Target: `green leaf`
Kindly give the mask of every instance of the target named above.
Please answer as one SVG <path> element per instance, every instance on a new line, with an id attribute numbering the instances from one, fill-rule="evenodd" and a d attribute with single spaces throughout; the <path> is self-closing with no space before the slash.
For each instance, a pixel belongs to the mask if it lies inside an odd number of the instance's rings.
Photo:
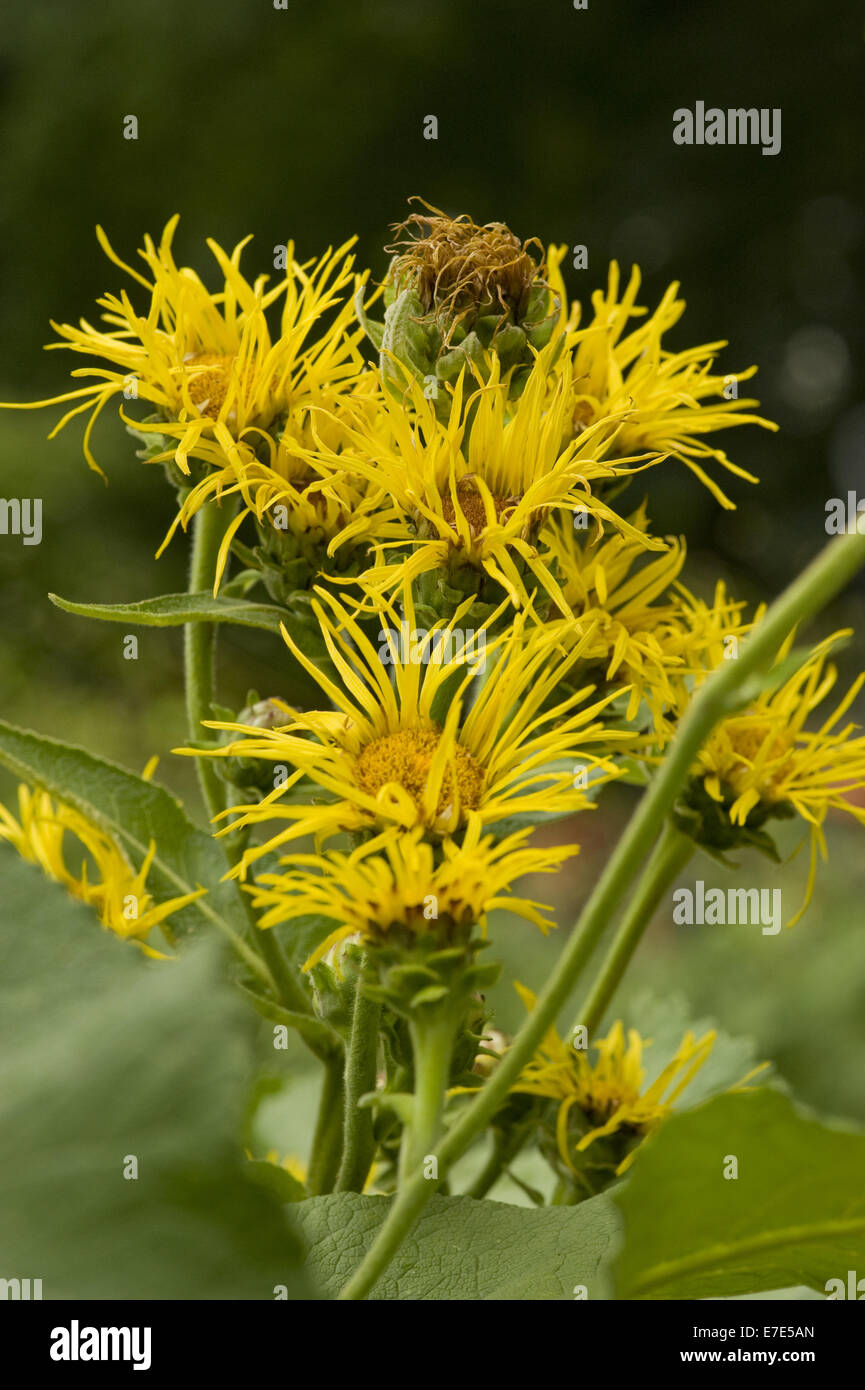
<path id="1" fill-rule="evenodd" d="M 366 312 L 364 302 L 365 286 L 361 286 L 358 290 L 353 301 L 356 315 L 360 323 L 377 352 L 381 350 L 384 331 L 383 324 L 370 319 Z"/>
<path id="2" fill-rule="evenodd" d="M 391 361 L 391 355 L 422 378 L 432 373 L 434 365 L 430 349 L 430 336 L 420 321 L 424 316 L 423 306 L 413 290 L 403 290 L 386 310 L 381 346 L 381 369 L 386 382 L 395 391 L 404 390 L 405 383 Z"/>
<path id="3" fill-rule="evenodd" d="M 822 1291 L 830 1278 L 842 1278 L 865 1259 L 865 1134 L 824 1124 L 804 1113 L 777 1091 L 766 1089 L 724 1095 L 667 1122 L 641 1150 L 629 1180 L 613 1194 L 625 1220 L 625 1241 L 615 1271 L 618 1298 L 682 1299 L 727 1297 L 801 1285 Z M 732 1156 L 738 1161 L 738 1178 L 723 1177 Z"/>
<path id="4" fill-rule="evenodd" d="M 290 613 L 280 607 L 247 601 L 236 597 L 201 592 L 172 594 L 127 604 L 89 604 L 72 602 L 51 593 L 47 596 L 53 604 L 64 611 L 89 618 L 155 627 L 178 626 L 190 622 L 208 622 L 232 624 L 279 632 L 280 624 L 290 620 Z"/>
<path id="5" fill-rule="evenodd" d="M 303 1201 L 307 1195 L 304 1185 L 294 1176 L 278 1164 L 265 1160 L 251 1160 L 245 1171 L 250 1180 L 269 1190 L 282 1203 L 291 1203 Z"/>
<path id="6" fill-rule="evenodd" d="M 144 859 L 153 840 L 157 845 L 147 886 L 161 885 L 165 896 L 181 895 L 205 886 L 209 893 L 191 906 L 200 916 L 226 934 L 254 972 L 269 982 L 269 973 L 243 937 L 249 924 L 238 888 L 233 882 L 220 882 L 228 867 L 222 845 L 190 822 L 178 801 L 164 788 L 77 747 L 0 722 L 0 762 L 22 780 L 41 787 L 74 808 L 114 838 L 127 851 L 137 867 Z"/>
<path id="7" fill-rule="evenodd" d="M 238 1139 L 254 1054 L 255 1020 L 223 978 L 216 942 L 199 943 L 178 961 L 155 962 L 101 929 L 92 913 L 9 851 L 0 853 L 5 911 L 0 926 L 0 1241 L 4 1276 L 42 1279 L 45 1299 L 272 1299 L 279 1284 L 295 1299 L 314 1296 L 301 1271 L 302 1246 L 276 1196 L 251 1181 Z"/>
<path id="8" fill-rule="evenodd" d="M 241 985 L 241 991 L 261 1016 L 296 1031 L 313 1046 L 332 1051 L 340 1042 L 339 1034 L 327 1023 L 313 1014 L 306 1014 L 286 1009 L 282 1005 L 252 989 Z"/>
<path id="9" fill-rule="evenodd" d="M 592 1282 L 618 1228 L 614 1208 L 607 1197 L 595 1197 L 575 1207 L 552 1207 L 539 1210 L 471 1198 L 433 1196 L 415 1230 L 370 1296 L 376 1300 L 572 1300 L 576 1286 Z M 387 1214 L 391 1199 L 346 1193 L 309 1199 L 296 1212 L 309 1246 L 308 1265 L 320 1287 L 334 1297 L 361 1260 Z"/>

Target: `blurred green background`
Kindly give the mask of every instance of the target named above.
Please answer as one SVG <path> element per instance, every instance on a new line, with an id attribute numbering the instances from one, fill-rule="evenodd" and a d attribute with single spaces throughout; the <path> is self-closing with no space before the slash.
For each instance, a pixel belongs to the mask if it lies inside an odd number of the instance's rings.
<path id="1" fill-rule="evenodd" d="M 762 478 L 760 489 L 732 483 L 739 510 L 724 513 L 684 469 L 672 465 L 653 474 L 651 512 L 656 530 L 688 533 L 690 585 L 707 594 L 721 573 L 749 600 L 773 595 L 824 542 L 825 499 L 864 484 L 863 295 L 856 272 L 865 226 L 862 136 L 863 22 L 860 6 L 841 0 L 815 14 L 809 3 L 693 3 L 677 10 L 644 0 L 593 1 L 581 12 L 567 0 L 366 0 L 362 5 L 244 0 L 103 0 L 99 5 L 44 0 L 5 13 L 0 85 L 3 194 L 0 218 L 0 397 L 28 401 L 67 389 L 64 354 L 43 354 L 50 320 L 74 321 L 123 276 L 102 257 L 92 229 L 100 221 L 124 257 L 179 210 L 178 257 L 208 274 L 207 235 L 228 246 L 253 231 L 247 271 L 271 269 L 273 245 L 293 237 L 303 259 L 357 232 L 361 261 L 381 276 L 388 230 L 416 193 L 451 212 L 507 221 L 519 235 L 588 246 L 589 268 L 568 273 L 570 292 L 583 298 L 604 282 L 610 257 L 644 268 L 643 305 L 654 306 L 671 278 L 680 280 L 689 306 L 671 345 L 730 339 L 720 365 L 730 370 L 760 363 L 756 391 L 781 433 L 741 430 L 723 440 L 736 461 Z M 103 417 L 94 444 L 110 485 L 85 468 L 77 425 L 46 443 L 56 412 L 0 413 L 1 494 L 44 499 L 44 541 L 37 548 L 0 536 L 0 713 L 12 721 L 81 743 L 138 769 L 157 751 L 161 778 L 189 800 L 195 796 L 190 766 L 168 753 L 184 736 L 180 631 L 139 630 L 139 660 L 123 660 L 123 628 L 66 616 L 47 603 L 48 590 L 81 600 L 132 600 L 183 587 L 187 553 L 180 537 L 158 563 L 153 554 L 173 515 L 173 496 L 158 471 L 141 467 L 119 422 Z M 765 939 L 751 929 L 697 929 L 687 941 L 661 922 L 641 953 L 636 983 L 688 991 L 698 1012 L 717 1012 L 728 1031 L 749 1030 L 802 1094 L 824 1108 L 865 1118 L 861 1071 L 865 1010 L 862 834 L 839 824 L 830 830 L 832 858 L 810 913 L 795 932 Z M 696 103 L 782 108 L 784 142 L 776 158 L 753 147 L 681 148 L 672 141 L 672 112 Z M 267 694 L 280 689 L 281 657 L 273 642 L 234 629 L 222 643 L 223 699 L 240 705 L 250 684 Z M 557 888 L 563 922 L 570 921 L 628 806 L 621 792 L 579 834 L 586 844 L 576 868 Z M 509 973 L 538 985 L 550 946 L 505 926 Z M 865 626 L 862 579 L 820 624 Z M 862 662 L 861 637 L 842 656 L 843 675 Z M 439 140 L 423 139 L 424 116 L 438 116 Z M 123 139 L 124 117 L 138 117 L 138 141 Z"/>

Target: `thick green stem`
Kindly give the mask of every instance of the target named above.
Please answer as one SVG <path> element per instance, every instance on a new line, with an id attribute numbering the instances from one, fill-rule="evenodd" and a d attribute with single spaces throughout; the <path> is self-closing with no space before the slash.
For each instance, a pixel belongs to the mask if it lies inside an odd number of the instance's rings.
<path id="1" fill-rule="evenodd" d="M 440 1180 L 444 1175 L 438 1173 L 437 1163 L 428 1177 L 426 1160 L 430 1157 L 438 1135 L 445 1094 L 449 1078 L 456 1023 L 449 1008 L 438 1010 L 425 1008 L 411 1026 L 415 1071 L 415 1085 L 412 1121 L 404 1133 L 399 1172 L 400 1188 L 392 1203 L 384 1228 L 399 1233 L 396 1243 L 376 1241 L 360 1268 L 340 1296 L 343 1300 L 362 1299 L 387 1267 L 393 1255 L 415 1222 L 417 1184 L 424 1193 L 424 1201 L 440 1188 Z"/>
<path id="2" fill-rule="evenodd" d="M 406 1128 L 400 1160 L 400 1185 L 404 1184 L 418 1173 L 423 1177 L 424 1164 L 437 1138 L 449 1076 L 456 1026 L 456 1020 L 450 1008 L 433 1006 L 424 1006 L 410 1025 L 415 1071 L 415 1085 L 412 1123 Z"/>
<path id="3" fill-rule="evenodd" d="M 497 1069 L 438 1148 L 439 1172 L 442 1178 L 491 1120 L 565 1002 L 619 902 L 623 899 L 690 773 L 696 755 L 716 723 L 735 705 L 735 698 L 751 676 L 768 669 L 789 632 L 825 607 L 865 563 L 865 534 L 852 533 L 831 542 L 773 604 L 734 660 L 727 661 L 702 685 L 682 721 L 665 760 L 655 774 L 585 906 L 578 923 L 534 1008 Z M 350 1299 L 365 1298 L 411 1230 L 434 1188 L 416 1173 L 400 1193 L 369 1252 L 340 1297 Z"/>
<path id="4" fill-rule="evenodd" d="M 312 1196 L 333 1192 L 340 1166 L 342 1151 L 344 1094 L 343 1063 L 341 1055 L 333 1057 L 327 1061 L 319 1101 L 318 1114 L 306 1184 L 308 1193 Z"/>
<path id="5" fill-rule="evenodd" d="M 668 822 L 649 863 L 626 910 L 591 991 L 578 1013 L 573 1029 L 581 1025 L 586 1028 L 590 1040 L 603 1018 L 628 965 L 657 907 L 682 868 L 688 863 L 695 849 L 694 842 Z"/>
<path id="6" fill-rule="evenodd" d="M 217 624 L 194 621 L 184 626 L 184 662 L 187 716 L 190 736 L 194 741 L 203 738 L 202 722 L 213 717 L 211 706 L 214 696 L 214 686 Z M 193 524 L 193 540 L 188 589 L 192 593 L 210 589 L 213 584 L 219 547 L 230 514 L 211 503 L 205 505 L 196 513 Z M 197 758 L 196 763 L 201 791 L 208 814 L 211 819 L 223 809 L 222 785 L 209 758 Z"/>
<path id="7" fill-rule="evenodd" d="M 362 970 L 355 995 L 351 1035 L 345 1061 L 345 1102 L 343 1152 L 336 1190 L 362 1192 L 375 1156 L 374 1115 L 370 1107 L 360 1108 L 359 1103 L 362 1097 L 376 1088 L 378 1041 L 381 1004 L 366 997 L 361 990 Z"/>

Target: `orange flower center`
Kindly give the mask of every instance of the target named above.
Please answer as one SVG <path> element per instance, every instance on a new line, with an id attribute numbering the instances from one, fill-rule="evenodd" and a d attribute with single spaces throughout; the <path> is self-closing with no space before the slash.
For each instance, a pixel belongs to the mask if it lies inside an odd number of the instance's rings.
<path id="1" fill-rule="evenodd" d="M 388 785 L 397 784 L 407 792 L 420 811 L 433 759 L 441 740 L 441 730 L 434 727 L 426 729 L 403 729 L 375 740 L 362 749 L 356 760 L 356 775 L 359 786 L 374 797 Z M 457 792 L 461 809 L 472 810 L 477 808 L 483 788 L 484 774 L 482 767 L 465 747 L 455 742 L 453 749 L 453 758 L 445 770 L 436 812 L 442 816 L 452 806 Z"/>
<path id="2" fill-rule="evenodd" d="M 236 357 L 211 353 L 201 353 L 188 356 L 184 365 L 191 369 L 188 379 L 189 395 L 200 414 L 210 419 L 216 419 L 222 409 L 232 381 Z M 243 372 L 240 387 L 245 402 L 249 401 L 254 373 L 252 364 L 248 363 Z M 236 403 L 230 413 L 233 417 L 236 413 Z"/>
<path id="3" fill-rule="evenodd" d="M 483 498 L 472 476 L 466 476 L 456 484 L 456 507 L 450 491 L 442 495 L 442 515 L 446 523 L 456 529 L 456 514 L 457 508 L 468 524 L 472 539 L 475 539 L 488 528 L 489 523 Z M 492 498 L 496 521 L 505 522 L 521 500 L 518 496 L 500 497 L 494 495 Z"/>

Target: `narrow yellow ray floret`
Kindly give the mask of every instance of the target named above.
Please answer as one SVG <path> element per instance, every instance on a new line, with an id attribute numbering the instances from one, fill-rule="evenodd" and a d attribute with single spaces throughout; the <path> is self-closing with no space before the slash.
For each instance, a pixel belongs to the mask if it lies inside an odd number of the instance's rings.
<path id="1" fill-rule="evenodd" d="M 630 686 L 626 720 L 636 720 L 642 703 L 646 704 L 660 745 L 671 736 L 680 709 L 688 700 L 693 679 L 718 664 L 752 625 L 742 619 L 743 604 L 729 599 L 721 582 L 710 604 L 697 600 L 679 580 L 686 556 L 685 538 L 666 537 L 668 549 L 659 556 L 647 552 L 643 544 L 617 532 L 594 545 L 565 518 L 550 523 L 544 533 L 548 562 L 554 570 L 572 616 L 559 624 L 566 647 L 593 629 L 592 641 L 584 646 L 583 661 L 590 677 L 603 686 Z M 628 521 L 638 531 L 649 527 L 644 505 Z"/>
<path id="2" fill-rule="evenodd" d="M 173 439 L 173 457 L 182 471 L 189 472 L 187 460 L 202 440 L 213 440 L 230 460 L 240 439 L 252 430 L 266 430 L 294 407 L 316 401 L 322 389 L 357 374 L 364 366 L 356 345 L 362 331 L 349 331 L 354 322 L 350 296 L 362 281 L 353 271 L 350 241 L 313 262 L 297 263 L 289 243 L 285 271 L 269 289 L 267 274 L 250 283 L 240 270 L 241 253 L 251 238 L 241 241 L 229 256 L 212 238 L 207 243 L 224 281 L 219 291 L 211 292 L 193 269 L 176 265 L 172 245 L 179 218 L 175 215 L 168 223 L 157 246 L 148 235 L 140 252 L 146 274 L 121 261 L 101 227 L 96 231 L 106 256 L 138 284 L 150 301 L 140 314 L 125 290 L 98 299 L 103 328 L 82 319 L 80 325 L 52 324 L 61 340 L 48 345 L 94 360 L 96 365 L 74 369 L 73 377 L 92 378 L 88 384 L 50 399 L 12 408 L 38 408 L 78 400 L 52 431 L 52 437 L 76 414 L 89 411 L 83 450 L 90 466 L 101 472 L 91 451 L 90 438 L 96 418 L 111 399 L 125 400 L 147 401 L 160 419 L 148 423 L 126 420 L 138 430 Z M 266 313 L 278 311 L 278 333 L 272 334 Z M 325 331 L 315 327 L 323 314 L 334 311 Z"/>
<path id="3" fill-rule="evenodd" d="M 114 841 L 75 809 L 52 799 L 46 792 L 20 784 L 18 791 L 18 819 L 0 803 L 0 839 L 8 842 L 26 860 L 38 866 L 47 877 L 61 884 L 71 896 L 94 908 L 102 925 L 124 939 L 132 939 L 150 955 L 161 955 L 143 942 L 151 930 L 206 892 L 205 888 L 156 904 L 145 886 L 157 847 L 152 842 L 139 869 L 135 871 Z M 70 867 L 70 855 L 80 855 L 80 868 Z M 68 846 L 67 837 L 76 843 L 73 849 Z"/>
<path id="4" fill-rule="evenodd" d="M 554 872 L 565 859 L 578 852 L 576 846 L 527 848 L 528 829 L 512 833 L 496 843 L 492 835 L 481 836 L 478 822 L 474 822 L 460 845 L 448 839 L 439 848 L 424 840 L 422 826 L 394 838 L 385 836 L 368 841 L 350 853 L 293 854 L 280 861 L 284 872 L 262 873 L 252 890 L 254 907 L 262 913 L 257 924 L 264 929 L 314 913 L 339 924 L 316 949 L 304 968 L 312 967 L 340 940 L 357 934 L 365 941 L 378 942 L 394 935 L 412 935 L 436 929 L 440 937 L 449 924 L 457 931 L 479 924 L 485 930 L 487 913 L 501 907 L 547 931 L 553 924 L 542 915 L 543 905 L 511 894 L 511 886 L 526 874 Z"/>
<path id="5" fill-rule="evenodd" d="M 645 1086 L 646 1070 L 643 1064 L 643 1050 L 650 1044 L 633 1028 L 626 1033 L 620 1020 L 615 1022 L 607 1036 L 593 1044 L 597 1059 L 592 1063 L 585 1051 L 570 1046 L 551 1028 L 532 1060 L 527 1065 L 512 1091 L 559 1101 L 556 1133 L 559 1152 L 564 1163 L 575 1173 L 574 1154 L 583 1152 L 599 1139 L 625 1131 L 631 1136 L 645 1137 L 662 1124 L 710 1054 L 717 1034 L 711 1030 L 698 1039 L 691 1031 L 685 1034 L 677 1051 L 649 1086 Z M 535 1007 L 535 995 L 518 984 L 517 989 L 529 1012 Z M 568 1120 L 576 1109 L 582 1118 L 576 1135 L 572 1134 Z M 625 1171 L 635 1157 L 633 1148 L 619 1164 L 618 1173 Z"/>
<path id="6" fill-rule="evenodd" d="M 288 709 L 284 727 L 255 730 L 233 722 L 209 725 L 239 736 L 209 756 L 265 759 L 294 771 L 259 804 L 232 808 L 241 825 L 284 819 L 288 827 L 246 853 L 237 873 L 263 854 L 302 835 L 313 834 L 321 841 L 343 832 L 385 832 L 392 837 L 421 825 L 432 837 L 453 837 L 474 826 L 485 828 L 516 816 L 541 818 L 579 811 L 591 804 L 574 769 L 578 765 L 600 780 L 615 773 L 603 755 L 631 734 L 607 726 L 602 717 L 611 697 L 593 700 L 591 684 L 554 704 L 551 697 L 559 680 L 581 656 L 581 643 L 563 656 L 555 633 L 531 624 L 519 613 L 512 627 L 494 640 L 461 630 L 460 623 L 472 600 L 426 635 L 417 635 L 411 590 L 402 593 L 402 623 L 417 639 L 404 651 L 398 629 L 384 628 L 378 649 L 339 600 L 321 590 L 313 607 L 340 683 L 333 681 L 306 657 L 283 627 L 285 641 L 331 702 L 332 710 L 299 712 Z M 294 789 L 304 775 L 312 784 L 308 801 L 297 805 Z M 587 750 L 600 744 L 597 757 Z"/>
<path id="7" fill-rule="evenodd" d="M 286 421 L 277 438 L 263 431 L 250 431 L 249 440 L 239 443 L 230 462 L 217 440 L 202 439 L 194 446 L 195 457 L 210 465 L 208 473 L 183 496 L 179 510 L 158 553 L 163 551 L 180 525 L 185 531 L 196 514 L 209 502 L 240 498 L 241 507 L 226 529 L 219 552 L 214 578 L 214 594 L 219 590 L 234 537 L 248 516 L 252 516 L 275 545 L 280 536 L 290 535 L 315 563 L 317 574 L 330 567 L 324 560 L 328 550 L 335 556 L 346 543 L 360 547 L 375 534 L 376 500 L 369 482 L 341 467 L 329 466 L 318 450 L 317 441 L 325 441 L 330 454 L 337 459 L 346 441 L 342 414 L 350 402 L 353 419 L 363 412 L 373 433 L 382 415 L 380 380 L 376 374 L 369 372 L 320 395 L 320 405 L 296 409 Z M 157 463 L 171 457 L 171 451 L 151 459 Z"/>
<path id="8" fill-rule="evenodd" d="M 648 450 L 681 459 L 726 509 L 735 506 L 702 466 L 713 460 L 735 476 L 754 483 L 758 480 L 731 461 L 725 452 L 706 441 L 705 436 L 740 424 L 755 424 L 774 431 L 778 426 L 751 412 L 760 403 L 754 399 L 737 399 L 733 392 L 758 371 L 755 366 L 736 373 L 720 374 L 714 370 L 715 356 L 727 343 L 721 340 L 674 352 L 663 346 L 664 337 L 686 309 L 675 282 L 669 286 L 656 309 L 635 329 L 630 322 L 647 312 L 636 304 L 641 280 L 640 270 L 634 266 L 627 286 L 620 295 L 620 268 L 615 260 L 610 265 L 606 292 L 599 290 L 592 295 L 593 317 L 581 326 L 581 305 L 563 307 L 561 322 L 570 352 L 559 359 L 556 370 L 565 373 L 569 382 L 570 434 L 576 437 L 602 419 L 628 408 L 629 415 L 614 443 L 615 450 L 630 454 Z M 560 269 L 566 248 L 552 246 L 549 253 L 549 280 L 564 306 L 568 303 Z"/>
<path id="9" fill-rule="evenodd" d="M 569 406 L 566 381 L 562 376 L 550 397 L 548 358 L 540 355 L 518 400 L 511 400 L 496 357 L 490 359 L 488 381 L 474 389 L 462 372 L 453 390 L 446 423 L 439 418 L 435 402 L 426 398 L 422 385 L 406 374 L 403 399 L 385 398 L 389 438 L 383 438 L 381 425 L 358 424 L 338 460 L 324 452 L 327 459 L 364 477 L 380 494 L 381 515 L 373 535 L 383 549 L 412 550 L 410 555 L 366 572 L 368 586 L 388 591 L 431 570 L 470 566 L 500 586 L 517 608 L 528 603 L 531 591 L 543 590 L 566 612 L 557 582 L 539 551 L 538 535 L 551 513 L 585 512 L 598 530 L 604 521 L 650 548 L 662 549 L 664 544 L 636 531 L 592 491 L 597 482 L 629 476 L 646 457 L 599 461 L 625 417 L 605 418 L 577 439 L 563 443 Z M 368 521 L 362 517 L 356 527 L 369 535 Z"/>
<path id="10" fill-rule="evenodd" d="M 827 661 L 833 645 L 850 632 L 841 630 L 818 644 L 792 675 L 775 689 L 765 690 L 744 712 L 730 716 L 717 725 L 699 754 L 693 774 L 712 800 L 720 805 L 733 826 L 746 827 L 752 820 L 760 823 L 773 813 L 795 813 L 808 825 L 810 837 L 810 865 L 804 905 L 791 921 L 799 919 L 812 897 L 818 857 L 828 857 L 823 825 L 830 810 L 845 812 L 865 826 L 865 808 L 851 797 L 865 786 L 865 736 L 856 733 L 858 724 L 840 724 L 865 682 L 863 671 L 818 729 L 810 731 L 804 725 L 829 694 L 837 680 L 837 669 Z M 791 634 L 780 650 L 775 664 L 783 664 L 790 654 L 795 634 Z"/>

